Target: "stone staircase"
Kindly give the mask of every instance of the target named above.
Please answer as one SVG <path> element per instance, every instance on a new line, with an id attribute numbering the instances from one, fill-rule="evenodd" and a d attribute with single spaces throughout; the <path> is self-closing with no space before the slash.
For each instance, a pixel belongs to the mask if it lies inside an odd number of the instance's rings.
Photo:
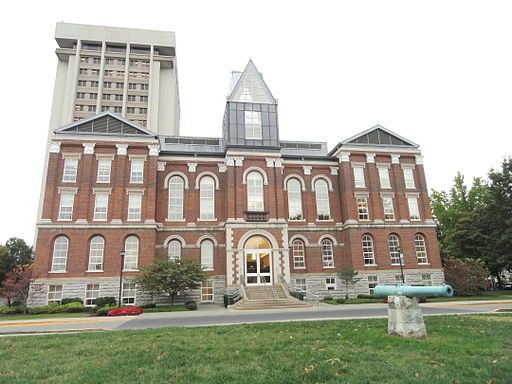
<path id="1" fill-rule="evenodd" d="M 278 284 L 276 285 L 262 286 L 244 287 L 246 296 L 247 297 L 229 306 L 230 309 L 245 310 L 272 309 L 301 308 L 308 308 L 312 306 L 308 303 L 297 299 L 289 295 L 285 290 L 282 285 Z"/>

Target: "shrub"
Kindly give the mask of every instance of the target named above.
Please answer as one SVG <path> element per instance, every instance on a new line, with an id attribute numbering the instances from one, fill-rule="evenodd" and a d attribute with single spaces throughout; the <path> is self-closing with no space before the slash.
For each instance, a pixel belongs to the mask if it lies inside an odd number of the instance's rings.
<path id="1" fill-rule="evenodd" d="M 185 305 L 186 308 L 190 310 L 197 310 L 197 306 L 198 307 L 196 302 L 194 301 L 188 301 Z"/>
<path id="2" fill-rule="evenodd" d="M 81 298 L 77 297 L 72 297 L 70 298 L 63 298 L 61 301 L 61 305 L 65 305 L 71 303 L 78 303 L 83 304 L 83 300 Z"/>
<path id="3" fill-rule="evenodd" d="M 109 311 L 115 308 L 115 306 L 106 306 L 104 307 L 99 308 L 96 310 L 96 314 L 99 316 L 106 316 Z"/>
<path id="4" fill-rule="evenodd" d="M 0 314 L 13 314 L 22 313 L 23 311 L 23 307 L 17 306 L 10 306 L 12 307 L 4 306 L 6 307 L 2 306 L 0 308 Z"/>
<path id="5" fill-rule="evenodd" d="M 62 306 L 55 302 L 50 302 L 46 307 L 48 308 L 47 313 L 58 313 L 66 311 L 62 309 Z"/>
<path id="6" fill-rule="evenodd" d="M 139 315 L 143 313 L 143 312 L 142 308 L 138 307 L 125 307 L 121 308 L 114 308 L 107 312 L 107 316 L 120 316 Z"/>
<path id="7" fill-rule="evenodd" d="M 140 307 L 144 309 L 151 308 L 155 308 L 156 306 L 156 304 L 154 303 L 149 303 L 147 304 L 141 305 Z"/>
<path id="8" fill-rule="evenodd" d="M 357 299 L 378 299 L 375 295 L 369 294 L 359 294 L 358 296 L 357 294 Z"/>
<path id="9" fill-rule="evenodd" d="M 335 301 L 336 303 L 341 304 L 345 303 L 346 300 L 344 298 L 340 297 L 338 298 L 336 298 Z"/>
<path id="10" fill-rule="evenodd" d="M 332 296 L 324 296 L 323 301 L 332 301 L 334 300 Z"/>
<path id="11" fill-rule="evenodd" d="M 85 307 L 82 303 L 76 302 L 70 302 L 70 303 L 63 305 L 61 305 L 61 312 L 76 313 L 85 311 Z"/>
<path id="12" fill-rule="evenodd" d="M 144 310 L 145 313 L 167 312 L 184 311 L 189 311 L 189 309 L 184 306 L 173 306 L 169 307 L 159 307 L 149 308 Z"/>
<path id="13" fill-rule="evenodd" d="M 37 306 L 33 307 L 29 307 L 28 309 L 28 313 L 31 314 L 42 314 L 49 313 L 49 306 Z"/>
<path id="14" fill-rule="evenodd" d="M 93 303 L 97 308 L 99 308 L 107 306 L 116 306 L 117 304 L 116 298 L 109 296 L 105 297 L 99 297 L 94 300 Z"/>

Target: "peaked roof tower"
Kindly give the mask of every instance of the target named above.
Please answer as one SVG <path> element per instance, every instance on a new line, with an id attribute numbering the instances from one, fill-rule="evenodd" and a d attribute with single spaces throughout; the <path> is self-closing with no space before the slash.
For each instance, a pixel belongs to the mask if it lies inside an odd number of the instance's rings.
<path id="1" fill-rule="evenodd" d="M 261 103 L 272 104 L 277 104 L 277 100 L 273 97 L 260 72 L 259 73 L 251 58 L 242 73 L 238 72 L 233 72 L 233 79 L 236 83 L 232 81 L 233 86 L 228 97 L 228 101 Z"/>

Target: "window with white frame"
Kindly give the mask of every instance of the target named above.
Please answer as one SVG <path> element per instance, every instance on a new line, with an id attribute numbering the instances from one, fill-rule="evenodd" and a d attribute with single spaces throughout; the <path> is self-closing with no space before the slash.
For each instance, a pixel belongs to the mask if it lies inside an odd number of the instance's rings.
<path id="1" fill-rule="evenodd" d="M 96 182 L 99 183 L 110 183 L 111 167 L 112 159 L 108 158 L 99 158 L 98 161 L 98 165 L 97 178 Z"/>
<path id="2" fill-rule="evenodd" d="M 295 278 L 294 281 L 294 286 L 300 290 L 305 291 L 307 290 L 307 285 L 306 278 Z"/>
<path id="3" fill-rule="evenodd" d="M 383 189 L 390 189 L 391 187 L 390 179 L 389 174 L 389 169 L 386 167 L 378 167 L 379 178 L 380 182 L 380 187 Z"/>
<path id="4" fill-rule="evenodd" d="M 263 211 L 264 207 L 263 188 L 263 177 L 260 173 L 256 171 L 251 171 L 247 176 L 247 196 L 248 204 L 247 206 L 249 211 Z"/>
<path id="5" fill-rule="evenodd" d="M 63 176 L 62 181 L 65 182 L 76 182 L 78 163 L 78 158 L 74 157 L 69 157 L 64 159 L 64 163 Z"/>
<path id="6" fill-rule="evenodd" d="M 132 159 L 131 162 L 130 183 L 143 183 L 144 161 L 144 159 Z"/>
<path id="7" fill-rule="evenodd" d="M 214 245 L 212 241 L 210 240 L 206 240 L 202 241 L 200 246 L 201 260 L 201 264 L 204 270 L 207 271 L 213 271 L 214 267 L 213 265 L 214 259 Z"/>
<path id="8" fill-rule="evenodd" d="M 288 204 L 289 220 L 303 220 L 302 209 L 301 185 L 298 179 L 293 178 L 287 181 L 287 186 Z"/>
<path id="9" fill-rule="evenodd" d="M 378 285 L 378 277 L 375 275 L 370 275 L 366 278 L 368 278 L 368 286 L 369 292 L 370 294 L 374 294 L 375 287 Z"/>
<path id="10" fill-rule="evenodd" d="M 353 169 L 355 187 L 358 188 L 365 188 L 364 168 L 363 166 L 354 166 Z"/>
<path id="11" fill-rule="evenodd" d="M 314 182 L 315 192 L 316 204 L 317 216 L 317 220 L 331 220 L 330 214 L 329 191 L 327 182 L 323 179 L 319 179 Z"/>
<path id="12" fill-rule="evenodd" d="M 183 220 L 184 189 L 184 181 L 181 177 L 177 176 L 172 176 L 169 181 L 169 220 Z"/>
<path id="13" fill-rule="evenodd" d="M 214 300 L 214 284 L 213 280 L 206 280 L 201 283 L 200 292 L 201 290 L 201 302 L 213 302 Z"/>
<path id="14" fill-rule="evenodd" d="M 325 279 L 325 284 L 326 290 L 336 290 L 336 278 L 332 277 L 328 277 L 326 278 Z"/>
<path id="15" fill-rule="evenodd" d="M 71 221 L 72 219 L 74 201 L 75 193 L 73 192 L 62 192 L 61 194 L 59 210 L 58 220 L 67 221 Z"/>
<path id="16" fill-rule="evenodd" d="M 428 264 L 428 257 L 426 247 L 425 238 L 420 234 L 416 234 L 414 238 L 415 247 L 415 251 L 417 259 L 418 264 Z"/>
<path id="17" fill-rule="evenodd" d="M 365 196 L 357 196 L 357 201 L 358 219 L 361 220 L 369 220 L 368 204 L 367 197 Z"/>
<path id="18" fill-rule="evenodd" d="M 404 168 L 403 169 L 404 178 L 405 184 L 405 188 L 408 189 L 415 189 L 415 185 L 413 169 L 414 168 L 408 167 Z"/>
<path id="19" fill-rule="evenodd" d="M 96 221 L 106 221 L 107 219 L 108 207 L 109 193 L 107 192 L 99 192 L 95 194 L 95 200 L 94 215 L 93 220 Z"/>
<path id="20" fill-rule="evenodd" d="M 209 176 L 205 176 L 201 178 L 199 186 L 200 186 L 200 220 L 213 220 L 215 216 L 215 200 L 214 202 L 215 194 L 215 182 L 213 178 Z"/>
<path id="21" fill-rule="evenodd" d="M 321 250 L 322 256 L 323 268 L 334 268 L 333 248 L 332 241 L 328 239 L 323 239 L 321 243 Z"/>
<path id="22" fill-rule="evenodd" d="M 392 196 L 383 196 L 382 198 L 384 214 L 384 219 L 387 220 L 395 220 L 393 198 Z"/>
<path id="23" fill-rule="evenodd" d="M 48 303 L 56 303 L 60 304 L 62 299 L 62 285 L 49 285 L 48 288 L 48 300 L 47 298 Z"/>
<path id="24" fill-rule="evenodd" d="M 122 285 L 122 303 L 126 305 L 135 304 L 136 294 L 136 283 L 134 282 L 124 282 Z"/>
<path id="25" fill-rule="evenodd" d="M 94 300 L 98 298 L 100 293 L 100 284 L 87 284 L 86 289 L 85 302 L 84 306 L 90 307 L 94 306 Z"/>
<path id="26" fill-rule="evenodd" d="M 422 274 L 422 282 L 424 286 L 432 286 L 432 275 L 430 274 Z"/>
<path id="27" fill-rule="evenodd" d="M 88 271 L 103 271 L 104 247 L 104 238 L 100 236 L 96 236 L 91 239 L 90 244 L 89 256 Z"/>
<path id="28" fill-rule="evenodd" d="M 257 111 L 245 111 L 245 139 L 262 139 L 262 131 L 261 116 L 261 112 Z"/>
<path id="29" fill-rule="evenodd" d="M 66 237 L 62 236 L 57 238 L 54 243 L 51 272 L 65 272 L 66 270 L 68 251 L 69 245 L 69 241 Z"/>
<path id="30" fill-rule="evenodd" d="M 305 262 L 305 249 L 304 242 L 301 240 L 297 239 L 292 242 L 292 250 L 293 264 L 295 269 L 303 269 L 306 267 Z"/>
<path id="31" fill-rule="evenodd" d="M 373 239 L 370 235 L 364 234 L 361 239 L 363 255 L 364 265 L 374 265 L 375 263 L 374 250 Z"/>
<path id="32" fill-rule="evenodd" d="M 138 266 L 139 246 L 139 239 L 135 236 L 129 236 L 125 241 L 125 250 L 124 263 L 123 270 L 137 270 Z"/>
<path id="33" fill-rule="evenodd" d="M 407 199 L 409 211 L 409 216 L 410 220 L 420 220 L 420 217 L 418 203 L 418 198 L 415 196 L 408 196 Z"/>
<path id="34" fill-rule="evenodd" d="M 171 261 L 179 260 L 181 257 L 181 253 L 182 245 L 180 241 L 178 240 L 171 240 L 168 245 L 168 260 Z"/>
<path id="35" fill-rule="evenodd" d="M 391 263 L 393 265 L 400 265 L 400 248 L 399 239 L 397 235 L 391 234 L 388 238 L 388 246 Z"/>
<path id="36" fill-rule="evenodd" d="M 141 220 L 141 214 L 142 194 L 140 193 L 129 193 L 128 208 L 128 213 L 127 220 L 130 221 L 137 221 Z"/>

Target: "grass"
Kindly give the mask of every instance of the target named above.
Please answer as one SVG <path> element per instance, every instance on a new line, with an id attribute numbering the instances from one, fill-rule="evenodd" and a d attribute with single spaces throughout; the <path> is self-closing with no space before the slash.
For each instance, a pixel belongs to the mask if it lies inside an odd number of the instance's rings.
<path id="1" fill-rule="evenodd" d="M 422 340 L 388 336 L 386 330 L 387 319 L 377 319 L 257 324 L 216 327 L 174 328 L 103 333 L 0 338 L 0 380 L 1 384 L 22 383 L 73 383 L 108 384 L 126 383 L 165 384 L 202 383 L 243 384 L 296 383 L 398 383 L 402 384 L 451 383 L 466 384 L 480 383 L 507 384 L 512 376 L 512 314 L 496 314 L 490 315 L 441 316 L 425 318 L 429 337 Z"/>
<path id="2" fill-rule="evenodd" d="M 0 315 L 0 321 L 24 320 L 40 319 L 59 318 L 73 318 L 93 316 L 96 314 L 85 312 L 81 312 L 79 313 L 64 313 L 42 314 L 33 314 L 35 315 L 27 314 Z"/>
<path id="3" fill-rule="evenodd" d="M 454 296 L 456 297 L 444 297 L 428 298 L 426 302 L 435 302 L 458 301 L 467 301 L 490 300 L 512 300 L 512 290 L 502 290 L 500 291 L 489 291 L 485 292 L 485 295 L 476 296 L 460 297 Z"/>

